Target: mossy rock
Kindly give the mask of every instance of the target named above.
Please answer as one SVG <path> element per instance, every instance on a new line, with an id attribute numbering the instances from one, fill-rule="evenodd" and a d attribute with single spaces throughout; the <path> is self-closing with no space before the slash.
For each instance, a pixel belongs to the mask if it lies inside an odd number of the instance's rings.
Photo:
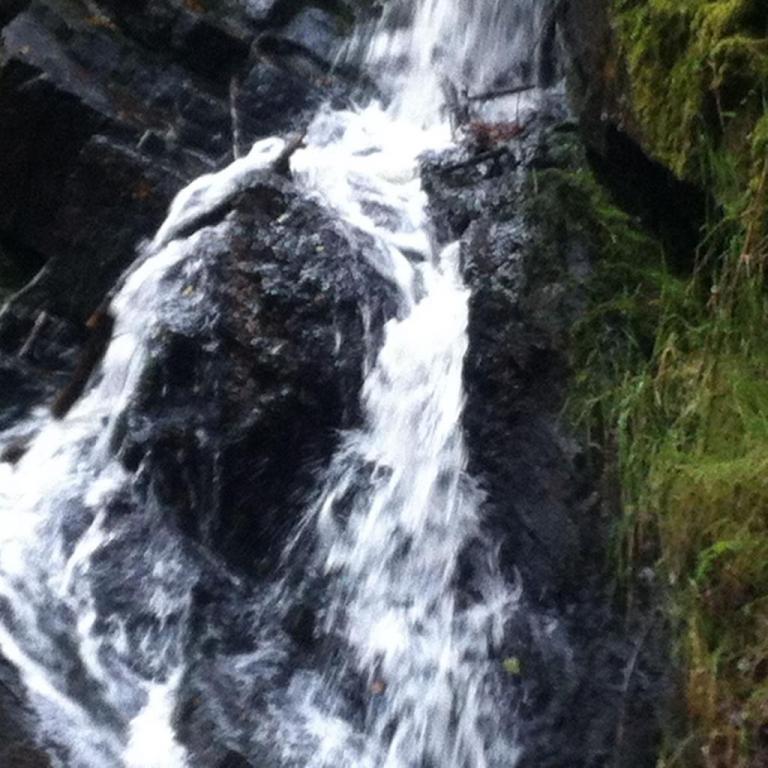
<path id="1" fill-rule="evenodd" d="M 613 0 L 613 16 L 620 47 L 627 65 L 631 87 L 630 101 L 647 149 L 680 176 L 703 185 L 713 183 L 707 168 L 712 153 L 723 152 L 745 156 L 753 129 L 765 112 L 768 93 L 768 5 L 759 0 Z M 744 187 L 750 178 L 751 166 L 737 162 Z M 728 189 L 714 189 L 715 197 L 722 197 Z"/>

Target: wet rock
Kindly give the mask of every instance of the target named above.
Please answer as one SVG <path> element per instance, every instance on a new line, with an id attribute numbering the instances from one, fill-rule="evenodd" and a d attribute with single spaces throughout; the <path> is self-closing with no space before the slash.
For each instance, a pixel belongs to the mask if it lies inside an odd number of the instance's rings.
<path id="1" fill-rule="evenodd" d="M 280 38 L 285 42 L 301 48 L 321 66 L 328 68 L 332 65 L 337 53 L 343 42 L 338 16 L 320 8 L 310 6 L 301 10 L 280 32 Z"/>
<path id="2" fill-rule="evenodd" d="M 205 275 L 190 287 L 189 301 L 205 297 L 208 312 L 203 327 L 158 330 L 158 344 L 126 422 L 122 453 L 130 467 L 142 466 L 158 494 L 187 533 L 223 555 L 229 563 L 252 574 L 269 568 L 303 505 L 317 466 L 329 458 L 339 430 L 359 420 L 358 400 L 364 365 L 377 339 L 366 335 L 367 317 L 374 332 L 394 310 L 394 295 L 388 282 L 366 260 L 360 235 L 349 231 L 278 176 L 272 176 L 237 199 L 224 223 L 201 231 Z"/>
<path id="3" fill-rule="evenodd" d="M 76 348 L 88 338 L 83 325 L 136 255 L 137 243 L 155 233 L 174 194 L 196 176 L 222 166 L 258 138 L 302 128 L 321 101 L 345 87 L 327 79 L 320 58 L 330 51 L 334 16 L 279 2 L 251 3 L 246 12 L 241 3 L 227 0 L 136 2 L 105 0 L 94 7 L 48 0 L 2 3 L 2 58 L 0 62 L 0 120 L 4 128 L 0 150 L 0 296 L 12 299 L 0 316 L 0 350 L 14 356 L 22 352 L 42 380 L 68 375 L 80 357 Z M 258 33 L 276 41 L 284 31 L 290 54 L 250 53 L 251 42 Z"/>
<path id="4" fill-rule="evenodd" d="M 195 82 L 179 65 L 165 65 L 133 47 L 110 26 L 66 11 L 60 13 L 41 3 L 34 3 L 1 32 L 7 58 L 0 69 L 0 115 L 5 129 L 0 159 L 5 170 L 0 185 L 0 233 L 50 265 L 45 277 L 20 303 L 36 310 L 43 309 L 68 319 L 82 321 L 93 311 L 117 275 L 134 257 L 135 244 L 158 225 L 171 196 L 186 180 L 208 168 L 231 146 L 227 100 Z"/>
<path id="5" fill-rule="evenodd" d="M 244 6 L 249 17 L 258 24 L 264 25 L 277 16 L 290 12 L 290 5 L 296 6 L 296 3 L 290 3 L 285 0 L 244 0 Z"/>
<path id="6" fill-rule="evenodd" d="M 44 378 L 31 366 L 17 359 L 0 355 L 0 431 L 8 428 L 26 414 L 37 403 L 44 397 L 53 391 L 55 383 Z"/>
<path id="7" fill-rule="evenodd" d="M 67 175 L 90 134 L 99 127 L 99 115 L 74 97 L 58 90 L 36 67 L 20 59 L 10 58 L 0 70 L 0 116 L 4 129 L 4 140 L 0 149 L 0 157 L 4 170 L 0 190 L 0 225 L 4 235 L 34 250 L 39 233 L 45 230 L 60 204 Z"/>
<path id="8" fill-rule="evenodd" d="M 227 81 L 243 64 L 247 58 L 250 50 L 250 31 L 246 28 L 229 29 L 220 23 L 220 19 L 212 19 L 201 14 L 193 12 L 185 12 L 181 17 L 174 30 L 172 39 L 179 52 L 179 60 L 192 70 L 214 80 Z"/>
<path id="9" fill-rule="evenodd" d="M 627 77 L 618 59 L 609 17 L 608 4 L 603 0 L 568 0 L 557 5 L 556 14 L 559 34 L 563 44 L 563 62 L 568 83 L 568 94 L 586 140 L 591 147 L 601 147 L 606 126 L 613 124 L 634 133 L 631 119 L 624 96 L 627 92 Z"/>
<path id="10" fill-rule="evenodd" d="M 28 443 L 21 441 L 15 441 L 0 449 L 0 463 L 17 464 L 28 450 Z"/>
<path id="11" fill-rule="evenodd" d="M 500 549 L 501 563 L 511 581 L 522 581 L 524 607 L 509 621 L 502 658 L 518 658 L 521 673 L 508 682 L 510 694 L 522 702 L 516 723 L 524 750 L 521 766 L 545 765 L 560 768 L 618 765 L 651 766 L 659 727 L 652 708 L 665 676 L 658 631 L 641 622 L 627 628 L 611 601 L 611 580 L 605 567 L 611 522 L 601 510 L 596 483 L 586 468 L 586 447 L 573 437 L 562 417 L 569 380 L 568 330 L 586 308 L 586 285 L 597 253 L 595 240 L 537 186 L 537 173 L 584 167 L 584 149 L 572 123 L 545 109 L 532 118 L 524 135 L 480 152 L 465 149 L 427 160 L 423 176 L 440 241 L 460 239 L 463 272 L 471 293 L 469 304 L 469 344 L 464 373 L 466 392 L 464 424 L 469 453 L 469 470 L 487 492 L 482 517 Z"/>
<path id="12" fill-rule="evenodd" d="M 243 5 L 235 0 L 151 0 L 102 0 L 100 5 L 105 11 L 104 22 L 113 24 L 147 47 L 162 51 L 191 70 L 214 80 L 227 80 L 246 58 L 255 29 L 252 18 L 244 11 Z"/>
<path id="13" fill-rule="evenodd" d="M 553 163 L 552 148 L 554 132 L 566 137 L 557 111 L 538 115 L 526 133 L 479 153 L 465 150 L 425 164 L 424 177 L 438 236 L 443 243 L 461 237 L 463 273 L 471 289 L 469 327 L 470 345 L 465 365 L 466 407 L 464 421 L 470 448 L 470 472 L 483 479 L 489 492 L 488 519 L 503 532 L 503 560 L 522 572 L 524 579 L 555 592 L 568 587 L 581 549 L 577 521 L 580 495 L 586 493 L 574 463 L 577 451 L 559 425 L 567 372 L 567 331 L 584 303 L 577 284 L 589 274 L 589 243 L 570 239 L 556 230 L 543 231 L 526 220 L 526 206 L 532 191 L 526 186 L 529 167 Z"/>
<path id="14" fill-rule="evenodd" d="M 3 765 L 13 766 L 13 768 L 51 768 L 52 765 L 49 758 L 40 750 L 36 748 L 24 745 L 13 745 L 3 749 L 0 753 L 0 759 Z"/>
<path id="15" fill-rule="evenodd" d="M 252 764 L 245 759 L 242 754 L 230 750 L 224 757 L 218 767 L 219 768 L 253 768 Z"/>
<path id="16" fill-rule="evenodd" d="M 72 406 L 84 391 L 96 367 L 103 357 L 112 338 L 112 333 L 114 326 L 114 319 L 105 308 L 93 314 L 87 323 L 90 333 L 88 341 L 81 352 L 79 360 L 67 385 L 59 393 L 51 407 L 51 411 L 54 417 L 58 419 L 64 418 Z"/>
<path id="17" fill-rule="evenodd" d="M 189 658 L 193 660 L 182 683 L 176 716 L 178 731 L 195 765 L 270 765 L 275 758 L 254 744 L 251 714 L 266 706 L 267 696 L 291 677 L 298 657 L 315 652 L 315 603 L 303 600 L 274 631 L 281 634 L 282 659 L 259 661 L 260 638 L 254 641 L 260 580 L 273 577 L 287 538 L 296 527 L 321 468 L 330 460 L 341 430 L 360 423 L 359 399 L 364 367 L 376 351 L 383 322 L 396 311 L 396 291 L 367 259 L 368 237 L 344 226 L 280 175 L 264 173 L 254 185 L 189 236 L 200 261 L 189 277 L 168 300 L 177 307 L 152 333 L 154 348 L 114 445 L 127 469 L 134 474 L 133 491 L 121 516 L 138 517 L 136 510 L 150 509 L 205 554 L 207 574 L 195 587 Z M 209 572 L 213 559 L 238 575 L 220 583 Z M 243 684 L 243 664 L 254 666 Z M 185 303 L 198 308 L 185 314 Z"/>
<path id="18" fill-rule="evenodd" d="M 112 281 L 115 263 L 124 266 L 133 258 L 133 244 L 156 227 L 173 192 L 194 177 L 227 161 L 238 138 L 244 150 L 255 137 L 293 129 L 299 115 L 313 109 L 327 94 L 318 78 L 329 63 L 318 64 L 339 43 L 337 16 L 295 7 L 268 36 L 291 46 L 306 60 L 314 58 L 315 74 L 308 78 L 293 56 L 248 57 L 256 29 L 237 3 L 158 2 L 150 3 L 104 2 L 102 15 L 51 1 L 11 5 L 2 34 L 4 58 L 0 70 L 0 114 L 5 132 L 0 158 L 4 171 L 0 184 L 0 236 L 36 255 L 38 263 L 57 257 L 88 266 L 91 277 Z M 115 209 L 122 212 L 119 236 L 107 241 L 104 232 L 113 232 L 117 221 L 104 222 Z M 104 273 L 81 250 L 93 241 L 91 251 L 107 263 Z M 95 307 L 85 296 L 79 317 L 87 317 Z M 239 137 L 233 114 L 244 122 Z M 71 296 L 71 285 L 61 292 Z"/>
<path id="19" fill-rule="evenodd" d="M 562 341 L 548 332 L 528 309 L 538 304 L 543 319 L 568 322 L 564 302 L 567 292 L 562 282 L 536 284 L 529 260 L 535 257 L 536 245 L 519 221 L 505 224 L 478 220 L 471 226 L 464 241 L 465 274 L 473 292 L 470 302 L 470 348 L 465 365 L 467 396 L 465 424 L 472 449 L 472 464 L 487 481 L 491 499 L 508 500 L 500 505 L 491 503 L 491 520 L 508 533 L 504 546 L 504 560 L 522 571 L 525 580 L 550 590 L 562 589 L 574 577 L 574 563 L 579 554 L 579 540 L 575 522 L 580 481 L 572 460 L 572 450 L 557 424 L 567 366 Z"/>
<path id="20" fill-rule="evenodd" d="M 25 300 L 25 304 L 46 305 L 54 314 L 84 322 L 96 310 L 121 273 L 135 258 L 137 245 L 142 239 L 151 237 L 164 216 L 168 201 L 187 180 L 186 175 L 166 158 L 153 156 L 103 135 L 94 135 L 86 144 L 65 186 L 63 203 L 50 233 L 52 256 L 47 265 L 46 277 Z"/>
<path id="21" fill-rule="evenodd" d="M 56 378 L 70 370 L 76 361 L 80 345 L 85 343 L 87 336 L 85 328 L 50 314 L 44 310 L 36 311 L 23 306 L 23 298 L 27 290 L 37 284 L 35 279 L 26 288 L 16 294 L 4 307 L 0 316 L 0 353 L 11 366 L 28 366 L 30 371 L 38 370 L 38 375 L 30 375 L 30 382 Z M 45 271 L 40 271 L 39 278 L 44 277 Z"/>
<path id="22" fill-rule="evenodd" d="M 313 6 L 300 11 L 283 26 L 262 34 L 257 40 L 251 60 L 241 76 L 233 82 L 232 95 L 238 146 L 242 153 L 256 139 L 277 133 L 304 129 L 316 114 L 319 107 L 326 102 L 332 102 L 336 106 L 349 103 L 349 94 L 355 73 L 344 72 L 353 77 L 342 77 L 340 71 L 332 72 L 338 51 L 343 41 L 342 27 L 338 15 Z"/>
<path id="23" fill-rule="evenodd" d="M 232 103 L 237 149 L 243 155 L 255 140 L 276 134 L 300 132 L 306 128 L 324 104 L 330 104 L 335 108 L 349 107 L 351 103 L 350 93 L 355 92 L 349 79 L 328 71 L 313 60 L 292 49 L 287 50 L 273 37 L 260 39 L 258 52 L 240 78 L 232 82 Z"/>
<path id="24" fill-rule="evenodd" d="M 514 178 L 514 172 L 519 164 L 520 147 L 518 143 L 506 144 L 478 154 L 461 150 L 425 161 L 422 171 L 423 185 L 429 196 L 431 219 L 439 241 L 446 244 L 460 238 L 467 230 L 471 223 L 487 213 L 489 220 L 496 213 L 508 218 L 518 196 L 517 185 L 498 181 Z"/>
<path id="25" fill-rule="evenodd" d="M 66 383 L 67 375 L 57 368 L 68 368 L 71 362 L 67 359 L 62 360 L 62 355 L 69 353 L 75 343 L 71 337 L 67 339 L 65 349 L 58 345 L 55 329 L 50 331 L 52 335 L 49 339 L 35 341 L 34 335 L 27 337 L 29 344 L 22 348 L 23 355 L 14 354 L 10 355 L 0 350 L 0 432 L 8 429 L 27 415 L 36 406 L 43 402 L 52 400 L 54 393 Z M 36 353 L 49 358 L 41 365 L 34 360 Z M 39 342 L 40 348 L 36 349 Z"/>
<path id="26" fill-rule="evenodd" d="M 29 4 L 29 0 L 3 0 L 0 4 L 0 25 L 4 25 L 25 8 Z"/>
<path id="27" fill-rule="evenodd" d="M 337 82 L 326 75 L 339 30 L 328 13 L 304 13 L 302 4 L 251 0 L 248 5 L 220 0 L 101 0 L 97 3 L 0 1 L 0 122 L 3 126 L 0 161 L 0 296 L 11 299 L 0 313 L 0 430 L 6 430 L 60 392 L 59 414 L 79 395 L 110 333 L 107 323 L 90 335 L 85 323 L 136 256 L 136 246 L 155 232 L 174 194 L 195 176 L 221 167 L 255 138 L 300 128 L 323 99 L 335 96 Z M 317 467 L 327 459 L 341 428 L 356 423 L 363 364 L 377 340 L 376 331 L 396 307 L 389 285 L 365 259 L 359 233 L 349 232 L 277 176 L 184 236 L 197 237 L 207 260 L 176 298 L 180 313 L 161 328 L 141 387 L 113 444 L 136 483 L 106 510 L 109 519 L 135 525 L 138 534 L 115 560 L 126 565 L 166 523 L 185 532 L 191 549 L 255 577 L 272 567 L 284 535 L 293 526 Z M 35 731 L 17 674 L 0 662 L 0 766 L 48 766 L 29 735 Z M 209 765 L 233 768 L 268 764 L 219 743 Z M 0 461 L 13 463 L 24 453 L 27 439 L 12 431 L 5 436 Z M 98 609 L 108 615 L 137 597 L 103 589 Z M 81 669 L 72 673 L 74 696 L 89 700 Z M 250 45 L 257 34 L 280 43 L 268 53 Z M 184 308 L 205 296 L 210 311 L 185 313 Z M 72 514 L 72 540 L 89 520 Z M 313 631 L 304 618 L 295 626 L 297 637 Z M 94 568 L 112 572 L 116 562 L 94 562 Z M 138 612 L 133 632 L 145 629 Z M 136 512 L 144 504 L 152 523 Z M 132 571 L 125 583 L 140 581 Z"/>
<path id="28" fill-rule="evenodd" d="M 33 735 L 35 727 L 34 717 L 29 709 L 25 690 L 15 669 L 0 656 L 0 765 L 10 768 L 51 768 L 51 761 L 36 744 Z"/>

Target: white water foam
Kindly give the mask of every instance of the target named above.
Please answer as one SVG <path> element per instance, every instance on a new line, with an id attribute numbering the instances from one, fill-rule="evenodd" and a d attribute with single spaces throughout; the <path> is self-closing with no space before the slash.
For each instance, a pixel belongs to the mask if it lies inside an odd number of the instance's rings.
<path id="1" fill-rule="evenodd" d="M 293 166 L 307 188 L 356 226 L 374 235 L 398 266 L 394 273 L 402 299 L 401 317 L 388 323 L 382 349 L 364 384 L 365 428 L 348 435 L 333 462 L 318 502 L 310 511 L 303 530 L 314 528 L 319 542 L 316 566 L 329 576 L 323 630 L 348 648 L 345 666 L 368 681 L 366 726 L 362 732 L 337 714 L 339 662 L 325 674 L 305 675 L 285 703 L 283 697 L 272 712 L 287 763 L 316 768 L 416 768 L 427 764 L 449 768 L 509 768 L 518 756 L 513 733 L 504 733 L 499 719 L 500 703 L 492 697 L 499 665 L 491 660 L 518 595 L 500 580 L 490 554 L 481 583 L 482 598 L 460 608 L 457 588 L 459 559 L 469 544 L 481 538 L 477 513 L 481 498 L 465 474 L 466 453 L 461 430 L 463 399 L 462 367 L 467 345 L 468 293 L 459 276 L 459 249 L 457 243 L 436 254 L 430 238 L 425 196 L 420 187 L 418 156 L 425 150 L 450 146 L 450 130 L 443 120 L 406 122 L 399 113 L 374 105 L 361 112 L 322 114 L 309 132 L 310 146 L 296 155 Z M 332 135 L 330 148 L 322 139 Z"/>
<path id="2" fill-rule="evenodd" d="M 421 153 L 450 147 L 452 136 L 442 97 L 445 80 L 470 91 L 490 87 L 506 73 L 505 57 L 532 34 L 515 22 L 533 0 L 423 0 L 390 5 L 365 59 L 394 97 L 386 108 L 375 102 L 362 109 L 319 113 L 291 166 L 299 183 L 348 223 L 373 237 L 371 258 L 397 284 L 401 298 L 400 315 L 386 327 L 384 344 L 364 383 L 365 426 L 345 436 L 302 527 L 318 539 L 315 565 L 328 581 L 323 631 L 344 645 L 347 658 L 324 669 L 298 671 L 286 690 L 275 690 L 265 712 L 253 713 L 254 737 L 279 749 L 283 765 L 300 768 L 511 768 L 519 753 L 499 714 L 505 705 L 496 699 L 497 646 L 518 595 L 498 576 L 491 545 L 476 575 L 471 599 L 460 590 L 459 561 L 469 545 L 480 542 L 479 495 L 466 473 L 466 452 L 461 431 L 462 363 L 467 345 L 468 293 L 460 278 L 458 246 L 435 252 L 418 171 Z M 129 522 L 106 523 L 105 511 L 126 483 L 125 472 L 111 454 L 111 441 L 145 367 L 159 321 L 205 309 L 182 297 L 182 287 L 194 282 L 206 246 L 203 234 L 184 236 L 202 216 L 242 189 L 286 147 L 282 139 L 270 139 L 220 173 L 199 178 L 177 197 L 164 224 L 110 305 L 116 324 L 112 343 L 90 389 L 62 422 L 48 420 L 17 467 L 0 464 L 0 617 L 0 652 L 20 669 L 58 767 L 75 768 L 193 768 L 172 727 L 175 693 L 184 668 L 184 644 L 193 572 L 177 539 L 145 510 L 141 541 L 134 542 Z M 107 618 L 95 607 L 104 581 L 120 597 L 125 589 L 146 607 L 147 626 L 134 627 L 121 615 L 119 602 Z M 363 721 L 346 715 L 338 682 L 347 672 L 368 681 Z M 106 571 L 104 554 L 118 548 Z M 394 26 L 398 12 L 410 21 Z M 252 669 L 243 659 L 241 675 Z"/>
<path id="3" fill-rule="evenodd" d="M 113 340 L 88 392 L 61 421 L 48 418 L 16 467 L 0 463 L 0 598 L 5 604 L 0 631 L 0 652 L 20 670 L 43 727 L 43 741 L 57 745 L 53 759 L 66 768 L 181 768 L 186 765 L 183 748 L 175 742 L 171 720 L 176 686 L 183 662 L 183 616 L 188 607 L 194 574 L 172 532 L 148 523 L 152 538 L 127 561 L 115 563 L 107 577 L 116 593 L 127 592 L 146 615 L 147 629 L 126 628 L 126 618 L 115 612 L 105 626 L 97 620 L 96 592 L 103 580 L 103 554 L 131 533 L 129 523 L 105 525 L 105 509 L 129 478 L 111 449 L 112 438 L 146 368 L 155 329 L 163 322 L 183 322 L 184 314 L 199 315 L 195 291 L 181 291 L 195 282 L 206 250 L 205 233 L 174 239 L 186 226 L 249 184 L 254 173 L 270 165 L 285 147 L 283 139 L 271 139 L 255 145 L 250 155 L 218 173 L 199 178 L 179 194 L 156 238 L 129 273 L 109 309 L 115 321 Z M 73 676 L 82 682 L 73 690 Z"/>

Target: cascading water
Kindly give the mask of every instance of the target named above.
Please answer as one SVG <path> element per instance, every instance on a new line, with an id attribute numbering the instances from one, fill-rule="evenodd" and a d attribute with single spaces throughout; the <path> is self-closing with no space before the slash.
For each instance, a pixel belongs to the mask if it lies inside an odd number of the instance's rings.
<path id="1" fill-rule="evenodd" d="M 199 179 L 177 197 L 168 218 L 113 301 L 111 309 L 116 319 L 113 339 L 91 389 L 63 421 L 48 420 L 17 467 L 0 464 L 0 508 L 4 522 L 0 535 L 0 595 L 1 599 L 0 650 L 20 670 L 45 729 L 44 738 L 64 767 L 125 766 L 129 768 L 179 768 L 185 765 L 183 749 L 176 743 L 171 726 L 174 687 L 181 673 L 188 607 L 196 566 L 172 530 L 162 524 L 159 510 L 150 508 L 123 521 L 110 512 L 130 486 L 130 477 L 113 453 L 111 443 L 146 365 L 155 329 L 162 322 L 180 328 L 206 311 L 193 300 L 179 301 L 182 286 L 195 286 L 213 232 L 205 231 L 185 239 L 172 239 L 178 229 L 246 184 L 251 174 L 274 161 L 286 144 L 278 139 L 258 143 L 249 155 L 218 174 Z M 150 607 L 151 620 L 133 621 L 141 605 Z"/>
<path id="2" fill-rule="evenodd" d="M 539 5 L 533 2 L 424 0 L 392 4 L 367 44 L 366 62 L 380 77 L 389 106 L 374 102 L 362 110 L 319 113 L 291 164 L 296 181 L 350 225 L 373 236 L 370 258 L 396 283 L 400 296 L 400 315 L 386 326 L 383 345 L 365 377 L 363 427 L 346 435 L 288 552 L 311 542 L 311 561 L 305 567 L 324 583 L 320 631 L 344 650 L 323 665 L 297 671 L 283 689 L 270 691 L 263 711 L 221 717 L 223 730 L 245 717 L 251 730 L 237 739 L 244 752 L 269 756 L 274 765 L 361 768 L 509 768 L 517 758 L 513 731 L 502 722 L 495 651 L 517 595 L 496 573 L 492 547 L 482 541 L 478 516 L 480 497 L 467 474 L 461 422 L 468 293 L 460 281 L 458 245 L 434 252 L 418 170 L 419 155 L 451 146 L 450 122 L 442 110 L 445 81 L 464 91 L 491 88 L 525 60 Z M 252 175 L 273 161 L 286 144 L 277 139 L 259 143 L 248 156 L 216 175 L 199 179 L 178 197 L 160 231 L 111 304 L 116 323 L 113 341 L 89 391 L 62 422 L 45 420 L 28 453 L 15 468 L 0 464 L 0 512 L 6 521 L 0 534 L 0 650 L 21 671 L 57 764 L 69 768 L 182 768 L 189 761 L 172 728 L 175 689 L 185 670 L 191 584 L 198 566 L 176 531 L 164 525 L 151 507 L 125 521 L 110 513 L 121 494 L 130 493 L 131 478 L 111 453 L 112 437 L 139 381 L 158 322 L 182 326 L 190 315 L 199 320 L 207 308 L 178 300 L 183 286 L 193 284 L 215 228 L 185 238 L 189 224 L 249 184 Z M 269 659 L 282 653 L 269 629 L 271 616 L 291 609 L 293 587 L 279 583 L 252 598 L 259 620 L 250 652 L 221 660 L 222 673 L 233 678 L 268 677 Z M 344 703 L 344 677 L 366 680 L 369 695 L 355 716 Z M 461 559 L 470 548 L 477 552 L 470 577 L 460 577 Z M 151 620 L 131 621 L 131 602 L 149 607 Z"/>

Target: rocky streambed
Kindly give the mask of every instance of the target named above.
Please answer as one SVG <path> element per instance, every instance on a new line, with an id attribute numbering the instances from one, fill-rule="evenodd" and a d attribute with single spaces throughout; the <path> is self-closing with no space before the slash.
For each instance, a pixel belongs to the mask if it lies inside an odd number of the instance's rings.
<path id="1" fill-rule="evenodd" d="M 662 620 L 656 618 L 653 585 L 630 618 L 616 597 L 610 538 L 617 516 L 615 481 L 596 470 L 588 445 L 569 428 L 564 412 L 571 385 L 571 330 L 587 312 L 591 277 L 601 256 L 602 236 L 588 225 L 590 200 L 575 199 L 563 181 L 589 173 L 607 129 L 592 124 L 583 41 L 571 10 L 543 15 L 549 33 L 526 73 L 539 86 L 522 117 L 489 118 L 471 111 L 458 118 L 455 148 L 423 155 L 420 168 L 435 246 L 459 241 L 460 272 L 469 290 L 468 348 L 463 373 L 466 401 L 462 418 L 469 472 L 480 492 L 483 535 L 493 543 L 506 585 L 523 590 L 491 660 L 503 672 L 496 696 L 503 721 L 522 748 L 519 765 L 573 768 L 652 766 L 669 686 Z M 107 447 L 129 479 L 105 508 L 105 525 L 123 536 L 99 567 L 98 615 L 129 614 L 133 628 L 153 624 L 133 586 L 144 561 L 132 559 L 154 536 L 179 535 L 190 595 L 181 644 L 194 659 L 181 680 L 172 723 L 192 767 L 262 768 L 273 763 L 242 736 L 243 725 L 269 702 L 264 680 L 242 689 L 220 661 L 254 649 L 252 609 L 287 567 L 283 555 L 322 468 L 327 467 L 344 433 L 364 421 L 361 389 L 389 322 L 401 312 L 391 277 L 370 264 L 371 234 L 350 226 L 302 188 L 287 160 L 258 172 L 235 194 L 185 224 L 180 236 L 198 250 L 197 269 L 181 275 L 180 312 L 155 324 L 150 355 Z M 219 170 L 266 136 L 300 137 L 323 103 L 338 109 L 370 99 L 371 82 L 338 56 L 357 18 L 375 18 L 377 9 L 287 2 L 76 2 L 37 0 L 0 6 L 0 168 L 0 422 L 4 463 L 17 463 L 33 437 L 36 413 L 80 394 L 112 335 L 107 305 L 142 246 L 154 236 L 175 194 L 196 177 Z M 0 765 L 70 765 L 71 753 L 51 745 L 11 660 L 0 665 Z M 268 684 L 285 685 L 297 670 L 346 653 L 322 627 L 323 578 L 298 596 L 275 630 L 286 648 Z M 365 711 L 366 681 L 352 677 L 342 685 L 348 711 Z M 478 557 L 469 548 L 456 577 L 469 602 Z M 298 556 L 289 580 L 311 561 Z M 81 669 L 68 672 L 75 690 Z"/>

